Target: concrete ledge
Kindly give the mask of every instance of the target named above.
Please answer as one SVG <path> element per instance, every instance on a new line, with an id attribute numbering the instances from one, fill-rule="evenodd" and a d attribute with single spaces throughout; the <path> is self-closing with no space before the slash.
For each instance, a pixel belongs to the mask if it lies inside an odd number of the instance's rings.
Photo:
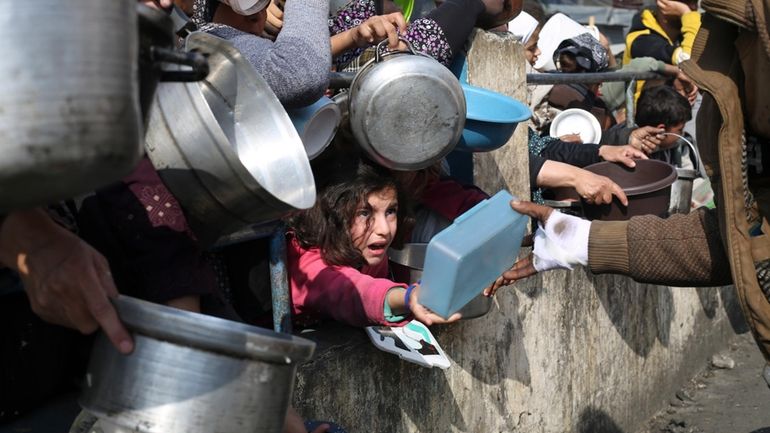
<path id="1" fill-rule="evenodd" d="M 453 363 L 450 370 L 428 369 L 399 360 L 396 356 L 378 351 L 370 342 L 362 330 L 335 325 L 302 335 L 320 342 L 316 357 L 299 368 L 294 402 L 305 418 L 334 420 L 353 432 L 615 432 L 634 432 L 704 365 L 707 358 L 737 332 L 746 332 L 732 288 L 673 288 L 640 284 L 619 276 L 590 276 L 583 268 L 571 272 L 554 272 L 514 288 L 505 288 L 497 297 L 499 306 L 484 317 L 434 329 L 434 333 Z"/>

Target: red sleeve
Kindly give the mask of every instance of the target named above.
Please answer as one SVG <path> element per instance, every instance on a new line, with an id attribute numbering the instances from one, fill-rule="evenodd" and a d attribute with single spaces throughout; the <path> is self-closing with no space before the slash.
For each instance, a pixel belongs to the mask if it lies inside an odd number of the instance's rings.
<path id="1" fill-rule="evenodd" d="M 477 187 L 472 185 L 467 186 L 461 184 L 454 179 L 450 178 L 444 178 L 428 186 L 425 191 L 421 200 L 423 205 L 451 221 L 459 216 L 480 202 L 490 197 L 486 193 Z"/>
<path id="2" fill-rule="evenodd" d="M 292 301 L 292 312 L 296 323 L 301 326 L 316 322 L 320 319 L 329 318 L 354 326 L 387 325 L 398 325 L 384 319 L 384 303 L 387 292 L 394 287 L 407 287 L 403 284 L 396 283 L 385 278 L 377 278 L 387 276 L 387 261 L 373 269 L 366 269 L 362 272 L 347 266 L 330 266 L 324 263 L 319 250 L 315 248 L 308 250 L 301 248 L 295 239 L 290 238 L 288 248 L 288 262 Z"/>

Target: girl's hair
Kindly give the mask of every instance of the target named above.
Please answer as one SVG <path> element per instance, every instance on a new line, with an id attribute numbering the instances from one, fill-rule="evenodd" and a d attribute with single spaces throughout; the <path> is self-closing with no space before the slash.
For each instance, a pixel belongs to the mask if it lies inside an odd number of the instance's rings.
<path id="1" fill-rule="evenodd" d="M 362 254 L 354 245 L 350 232 L 356 212 L 366 201 L 370 194 L 390 188 L 396 192 L 398 203 L 397 221 L 398 227 L 394 244 L 399 245 L 408 219 L 408 203 L 401 187 L 387 169 L 359 160 L 349 164 L 338 165 L 338 171 L 333 175 L 322 189 L 313 208 L 298 214 L 288 220 L 288 225 L 297 240 L 303 248 L 319 247 L 325 264 L 348 266 L 359 268 L 365 264 Z"/>

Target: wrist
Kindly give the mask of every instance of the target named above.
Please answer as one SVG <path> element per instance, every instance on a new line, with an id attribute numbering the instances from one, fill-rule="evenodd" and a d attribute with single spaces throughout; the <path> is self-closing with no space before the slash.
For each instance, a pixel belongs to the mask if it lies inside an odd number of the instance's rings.
<path id="1" fill-rule="evenodd" d="M 57 230 L 63 230 L 47 214 L 44 210 L 38 208 L 28 210 L 16 211 L 4 216 L 0 229 L 0 263 L 13 269 L 18 270 L 17 258 L 21 255 L 27 255 L 40 249 L 51 243 L 59 234 Z"/>

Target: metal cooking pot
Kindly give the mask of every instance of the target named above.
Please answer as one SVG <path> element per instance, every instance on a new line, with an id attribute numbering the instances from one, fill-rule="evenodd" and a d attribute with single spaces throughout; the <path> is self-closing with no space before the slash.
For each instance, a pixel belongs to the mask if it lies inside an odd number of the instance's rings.
<path id="1" fill-rule="evenodd" d="M 140 103 L 143 119 L 146 123 L 157 86 L 159 81 L 170 81 L 185 82 L 198 81 L 204 78 L 208 72 L 208 64 L 203 54 L 192 52 L 185 53 L 174 50 L 175 37 L 174 32 L 174 24 L 169 15 L 159 10 L 137 3 L 138 22 Z M 165 63 L 190 66 L 192 70 L 164 70 L 162 66 Z"/>
<path id="2" fill-rule="evenodd" d="M 409 282 L 417 282 L 422 278 L 423 268 L 428 243 L 406 243 L 401 250 L 392 248 L 388 250 L 388 259 L 393 262 L 409 268 Z M 458 311 L 461 315 L 461 319 L 471 319 L 480 317 L 485 315 L 490 311 L 492 303 L 492 298 L 480 294 Z"/>
<path id="3" fill-rule="evenodd" d="M 666 135 L 673 135 L 679 137 L 680 141 L 688 146 L 691 152 L 695 157 L 694 169 L 676 168 L 677 178 L 671 187 L 671 195 L 669 211 L 670 214 L 679 213 L 686 214 L 690 212 L 691 206 L 693 187 L 693 183 L 695 179 L 701 177 L 700 162 L 700 158 L 698 150 L 692 142 L 679 134 L 669 133 L 663 133 Z"/>
<path id="4" fill-rule="evenodd" d="M 465 98 L 460 84 L 451 71 L 429 56 L 416 52 L 409 42 L 402 39 L 410 51 L 379 54 L 387 40 L 378 44 L 375 57 L 360 70 L 350 87 L 349 112 L 351 130 L 359 145 L 371 159 L 388 168 L 399 170 L 414 170 L 427 167 L 440 160 L 452 150 L 461 136 L 465 122 L 466 110 Z"/>
<path id="5" fill-rule="evenodd" d="M 0 49 L 4 55 L 0 67 L 0 107 L 0 147 L 4 156 L 0 159 L 0 211 L 45 204 L 82 193 L 121 178 L 132 169 L 142 153 L 137 68 L 138 48 L 136 0 L 71 0 L 64 5 L 59 0 L 35 0 L 19 2 L 0 1 Z"/>
<path id="6" fill-rule="evenodd" d="M 194 33 L 187 38 L 187 49 L 207 55 L 210 71 L 205 80 L 195 83 L 162 83 L 158 86 L 155 108 L 151 112 L 146 141 L 147 154 L 164 182 L 181 204 L 193 230 L 204 245 L 211 244 L 219 238 L 253 224 L 276 220 L 293 210 L 310 208 L 315 202 L 315 184 L 304 147 L 286 112 L 267 84 L 233 46 L 225 40 L 203 33 Z"/>
<path id="7" fill-rule="evenodd" d="M 115 299 L 115 305 L 122 321 L 133 334 L 136 349 L 129 355 L 121 355 L 103 334 L 98 335 L 92 350 L 84 388 L 78 403 L 87 411 L 130 432 L 155 433 L 234 433 L 281 432 L 292 392 L 297 365 L 311 358 L 315 344 L 305 339 L 243 324 L 154 304 L 125 296 Z"/>

